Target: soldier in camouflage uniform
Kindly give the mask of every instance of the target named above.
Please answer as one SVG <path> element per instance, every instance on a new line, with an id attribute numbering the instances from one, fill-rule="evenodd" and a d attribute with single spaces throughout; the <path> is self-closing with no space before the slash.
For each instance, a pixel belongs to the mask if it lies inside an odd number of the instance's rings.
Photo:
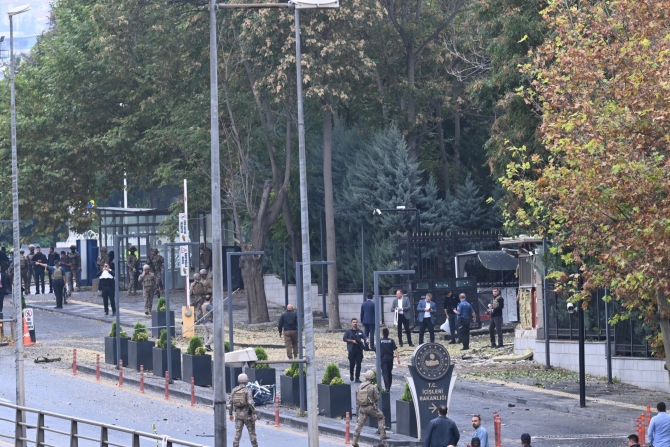
<path id="1" fill-rule="evenodd" d="M 25 294 L 30 294 L 31 290 L 30 289 L 32 282 L 32 278 L 34 275 L 34 269 L 33 258 L 35 254 L 35 245 L 29 245 L 29 252 L 26 256 L 28 263 L 27 268 L 29 272 L 30 277 L 28 278 L 27 285 L 25 290 Z"/>
<path id="2" fill-rule="evenodd" d="M 213 291 L 213 286 L 212 271 L 208 272 L 207 270 L 203 269 L 200 270 L 201 279 L 203 279 L 203 282 L 205 286 L 205 291 L 206 295 L 212 295 Z"/>
<path id="3" fill-rule="evenodd" d="M 380 436 L 380 440 L 388 439 L 390 437 L 386 434 L 385 419 L 384 415 L 376 405 L 380 398 L 379 388 L 371 382 L 375 376 L 374 371 L 368 370 L 364 376 L 366 380 L 360 387 L 357 399 L 357 404 L 359 407 L 357 423 L 353 437 L 352 443 L 352 447 L 358 447 L 358 439 L 362 429 L 368 417 L 374 417 L 378 422 Z M 360 402 L 363 396 L 367 396 L 364 402 Z"/>
<path id="4" fill-rule="evenodd" d="M 164 260 L 163 256 L 159 254 L 157 248 L 153 248 L 151 251 L 149 265 L 156 279 L 156 291 L 159 297 L 164 293 L 164 287 L 162 279 L 163 273 Z"/>
<path id="5" fill-rule="evenodd" d="M 129 253 L 127 257 L 127 264 L 129 283 L 128 289 L 129 291 L 129 295 L 136 295 L 137 284 L 136 281 L 137 266 L 136 265 L 138 260 L 136 254 L 136 247 L 131 245 L 129 249 Z"/>
<path id="6" fill-rule="evenodd" d="M 201 264 L 205 270 L 209 271 L 212 267 L 212 250 L 207 247 L 205 243 L 200 243 L 199 249 L 201 250 L 200 257 Z"/>
<path id="7" fill-rule="evenodd" d="M 105 247 L 101 247 L 100 250 L 100 254 L 98 258 L 97 264 L 98 268 L 98 272 L 102 272 L 104 265 L 109 263 L 109 258 L 107 252 L 107 248 Z"/>
<path id="8" fill-rule="evenodd" d="M 71 252 L 69 256 L 71 260 L 71 268 L 70 285 L 69 283 L 70 290 L 74 290 L 74 284 L 76 284 L 77 290 L 78 292 L 81 291 L 81 285 L 79 277 L 79 274 L 81 270 L 81 258 L 80 254 L 76 251 L 76 245 L 70 245 Z"/>
<path id="9" fill-rule="evenodd" d="M 30 259 L 24 255 L 24 250 L 20 250 L 20 263 L 22 283 L 24 290 L 25 295 L 29 295 L 30 293 L 32 270 L 30 267 Z"/>
<path id="10" fill-rule="evenodd" d="M 195 311 L 195 316 L 196 324 L 200 324 L 199 321 L 203 315 L 202 307 L 206 293 L 205 286 L 200 274 L 196 273 L 194 276 L 194 280 L 191 286 L 190 290 L 191 298 L 191 302 L 194 307 Z"/>
<path id="11" fill-rule="evenodd" d="M 236 431 L 233 443 L 233 447 L 239 447 L 241 437 L 243 428 L 246 425 L 249 435 L 250 441 L 253 447 L 258 447 L 258 444 L 255 429 L 255 421 L 257 417 L 252 394 L 250 389 L 246 386 L 248 382 L 248 378 L 246 374 L 239 374 L 238 379 L 239 385 L 232 390 L 230 394 L 229 411 L 229 417 L 231 421 L 235 420 L 235 425 Z M 235 412 L 235 416 L 233 419 L 233 409 Z"/>
<path id="12" fill-rule="evenodd" d="M 152 305 L 156 287 L 156 279 L 154 275 L 151 271 L 149 266 L 145 265 L 143 268 L 143 273 L 140 275 L 139 280 L 143 286 L 143 295 L 145 303 L 145 315 L 151 315 Z"/>

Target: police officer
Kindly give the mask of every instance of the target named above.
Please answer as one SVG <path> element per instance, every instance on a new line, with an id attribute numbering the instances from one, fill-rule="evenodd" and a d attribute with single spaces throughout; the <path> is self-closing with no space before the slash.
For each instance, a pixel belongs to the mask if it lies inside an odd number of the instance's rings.
<path id="1" fill-rule="evenodd" d="M 164 264 L 164 260 L 163 256 L 159 254 L 157 248 L 152 248 L 151 252 L 149 265 L 155 277 L 156 281 L 156 285 L 155 292 L 157 292 L 159 297 L 164 293 L 164 287 L 162 279 L 163 268 Z"/>
<path id="2" fill-rule="evenodd" d="M 195 314 L 196 324 L 200 324 L 200 321 L 203 315 L 202 306 L 206 295 L 205 286 L 199 273 L 195 273 L 193 282 L 190 289 L 191 298 L 191 302 L 195 310 Z"/>
<path id="3" fill-rule="evenodd" d="M 132 245 L 129 248 L 129 253 L 127 257 L 127 264 L 129 283 L 128 289 L 129 291 L 129 295 L 136 295 L 137 283 L 136 285 L 137 269 L 137 264 L 136 266 L 138 260 L 136 254 L 136 247 Z"/>
<path id="4" fill-rule="evenodd" d="M 80 281 L 79 276 L 81 269 L 81 257 L 75 248 L 77 248 L 75 244 L 70 245 L 71 252 L 69 255 L 71 262 L 71 277 L 69 278 L 70 282 L 69 288 L 74 291 L 74 286 L 76 283 L 77 291 L 81 291 L 81 285 Z"/>
<path id="5" fill-rule="evenodd" d="M 140 275 L 139 280 L 142 284 L 143 288 L 143 296 L 145 303 L 145 315 L 151 315 L 152 305 L 156 287 L 156 279 L 154 275 L 151 271 L 149 265 L 144 265 L 143 269 L 143 273 Z"/>
<path id="6" fill-rule="evenodd" d="M 368 417 L 374 417 L 378 422 L 381 441 L 390 438 L 386 435 L 385 418 L 383 414 L 377 406 L 380 396 L 377 386 L 372 383 L 375 375 L 373 371 L 369 370 L 364 374 L 365 381 L 360 387 L 357 396 L 357 405 L 359 406 L 357 423 L 352 442 L 352 447 L 358 447 L 358 441 L 362 428 Z"/>
<path id="7" fill-rule="evenodd" d="M 247 387 L 248 379 L 247 375 L 243 373 L 238 376 L 238 381 L 239 385 L 232 390 L 230 394 L 229 411 L 229 415 L 230 421 L 235 421 L 235 427 L 236 431 L 233 443 L 233 447 L 239 447 L 241 437 L 243 428 L 245 424 L 249 433 L 250 441 L 253 447 L 258 447 L 258 444 L 255 429 L 255 421 L 257 417 L 254 404 L 252 393 Z M 233 411 L 235 411 L 235 415 L 233 418 Z"/>
<path id="8" fill-rule="evenodd" d="M 390 392 L 392 381 L 392 373 L 394 356 L 397 356 L 398 365 L 400 363 L 399 352 L 394 340 L 389 338 L 389 332 L 388 328 L 383 328 L 382 333 L 382 339 L 380 340 L 381 362 L 381 368 L 385 391 Z"/>
<path id="9" fill-rule="evenodd" d="M 348 356 L 350 367 L 350 381 L 354 383 L 354 372 L 355 374 L 355 383 L 361 383 L 360 378 L 361 364 L 363 357 L 364 343 L 367 343 L 367 339 L 363 331 L 358 328 L 358 320 L 354 317 L 351 321 L 351 328 L 346 331 L 343 336 L 343 341 L 347 343 Z"/>

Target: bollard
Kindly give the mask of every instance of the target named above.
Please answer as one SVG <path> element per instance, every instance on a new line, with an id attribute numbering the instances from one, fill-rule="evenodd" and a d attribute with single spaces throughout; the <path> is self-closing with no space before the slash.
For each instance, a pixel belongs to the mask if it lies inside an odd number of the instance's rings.
<path id="1" fill-rule="evenodd" d="M 648 429 L 651 419 L 651 408 L 648 404 L 646 411 L 646 429 Z"/>
<path id="2" fill-rule="evenodd" d="M 165 399 L 168 400 L 169 400 L 169 373 L 167 370 L 165 373 Z"/>
<path id="3" fill-rule="evenodd" d="M 496 412 L 494 412 L 494 421 L 495 443 L 495 447 L 502 447 L 501 423 L 501 419 L 499 414 Z"/>
<path id="4" fill-rule="evenodd" d="M 280 407 L 279 396 L 275 396 L 275 427 L 280 427 L 279 408 Z"/>
<path id="5" fill-rule="evenodd" d="M 346 412 L 345 432 L 345 444 L 350 444 L 350 412 Z"/>
<path id="6" fill-rule="evenodd" d="M 143 365 L 140 365 L 140 385 L 139 383 L 140 389 L 140 393 L 144 393 L 144 372 Z"/>
<path id="7" fill-rule="evenodd" d="M 96 354 L 96 380 L 99 381 L 100 381 L 100 354 Z"/>
<path id="8" fill-rule="evenodd" d="M 119 381 L 118 385 L 119 387 L 123 387 L 123 360 L 121 359 L 119 359 Z"/>
<path id="9" fill-rule="evenodd" d="M 191 406 L 195 406 L 195 390 L 194 379 L 195 378 L 191 377 Z"/>
<path id="10" fill-rule="evenodd" d="M 77 375 L 77 370 L 76 353 L 76 349 L 77 348 L 73 349 L 73 375 Z"/>
<path id="11" fill-rule="evenodd" d="M 646 421 L 645 423 L 646 418 L 644 414 L 642 414 L 640 418 L 640 421 L 638 433 L 638 441 L 640 445 L 644 445 L 645 443 L 645 427 Z"/>

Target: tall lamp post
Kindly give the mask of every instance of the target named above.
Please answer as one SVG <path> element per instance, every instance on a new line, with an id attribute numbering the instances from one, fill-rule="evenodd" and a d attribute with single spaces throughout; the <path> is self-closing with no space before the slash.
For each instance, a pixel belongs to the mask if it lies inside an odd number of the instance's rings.
<path id="1" fill-rule="evenodd" d="M 15 71 L 13 45 L 13 17 L 30 9 L 31 5 L 23 5 L 8 11 L 10 26 L 10 77 L 11 107 L 11 139 L 12 161 L 12 202 L 13 224 L 13 236 L 14 254 L 13 258 L 14 270 L 14 278 L 19 280 L 19 286 L 15 284 L 12 288 L 13 301 L 15 310 L 16 328 L 15 353 L 16 383 L 16 405 L 25 406 L 24 357 L 22 314 L 21 292 L 20 253 L 20 244 L 18 192 L 18 164 L 16 138 L 15 80 Z"/>

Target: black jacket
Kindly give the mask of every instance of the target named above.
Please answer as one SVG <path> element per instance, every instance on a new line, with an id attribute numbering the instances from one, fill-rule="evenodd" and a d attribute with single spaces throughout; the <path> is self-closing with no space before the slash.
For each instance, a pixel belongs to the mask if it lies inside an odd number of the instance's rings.
<path id="1" fill-rule="evenodd" d="M 48 266 L 54 266 L 57 261 L 58 263 L 60 259 L 60 255 L 58 253 L 54 253 L 52 254 L 48 254 L 47 258 L 47 262 L 46 262 Z"/>
<path id="2" fill-rule="evenodd" d="M 48 264 L 48 260 L 46 256 L 42 253 L 40 252 L 39 254 L 37 253 L 33 256 L 31 262 L 32 262 L 34 271 L 36 271 L 40 272 L 44 271 L 44 267 L 37 265 L 36 262 L 38 262 L 49 265 Z"/>
<path id="3" fill-rule="evenodd" d="M 453 309 L 457 307 L 460 301 L 458 297 L 452 293 L 453 294 L 449 297 L 445 297 L 444 306 L 444 307 L 447 311 L 448 316 L 449 315 L 455 315 Z"/>
<path id="4" fill-rule="evenodd" d="M 455 423 L 445 416 L 439 416 L 431 421 L 430 420 L 426 438 L 424 441 L 424 447 L 442 447 L 450 445 L 456 445 L 460 438 L 460 433 Z"/>
<path id="5" fill-rule="evenodd" d="M 350 328 L 351 329 L 346 330 L 343 336 L 343 341 L 347 342 L 347 347 L 348 353 L 358 349 L 363 352 L 364 348 L 363 341 L 367 341 L 364 332 L 360 329 L 356 329 L 356 331 Z M 357 340 L 359 344 L 350 343 L 349 344 L 348 340 Z"/>
<path id="6" fill-rule="evenodd" d="M 491 318 L 492 317 L 502 317 L 502 311 L 504 307 L 504 300 L 500 294 L 497 298 L 498 302 L 499 302 L 499 306 L 495 309 L 492 310 Z M 495 299 L 497 299 L 496 298 L 492 298 Z"/>
<path id="7" fill-rule="evenodd" d="M 114 276 L 114 272 L 113 270 L 109 270 L 107 271 L 111 274 L 112 278 L 108 278 L 100 279 L 99 282 L 98 286 L 98 290 L 102 291 L 103 290 L 114 291 L 115 285 Z M 104 272 L 105 271 L 101 272 L 100 273 L 99 277 Z"/>
<path id="8" fill-rule="evenodd" d="M 278 329 L 280 335 L 284 330 L 288 331 L 297 330 L 297 315 L 295 311 L 291 310 L 286 310 L 281 316 L 278 323 Z"/>

